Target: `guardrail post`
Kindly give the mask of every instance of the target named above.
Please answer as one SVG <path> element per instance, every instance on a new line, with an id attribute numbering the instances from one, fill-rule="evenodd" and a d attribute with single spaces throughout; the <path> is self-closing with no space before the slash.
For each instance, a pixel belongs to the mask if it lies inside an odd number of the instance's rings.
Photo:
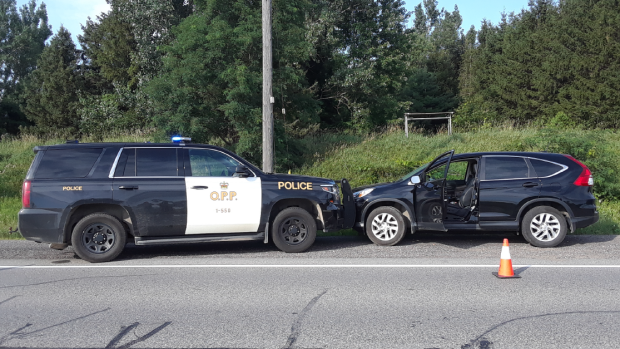
<path id="1" fill-rule="evenodd" d="M 408 138 L 408 118 L 409 117 L 405 116 L 405 130 L 406 138 Z"/>

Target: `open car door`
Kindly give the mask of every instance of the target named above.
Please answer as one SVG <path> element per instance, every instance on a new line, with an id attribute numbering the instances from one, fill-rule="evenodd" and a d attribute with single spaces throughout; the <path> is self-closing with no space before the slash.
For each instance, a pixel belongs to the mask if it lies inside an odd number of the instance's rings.
<path id="1" fill-rule="evenodd" d="M 446 180 L 451 160 L 455 150 L 451 150 L 442 154 L 431 162 L 422 174 L 420 178 L 420 183 L 415 185 L 414 196 L 415 207 L 418 230 L 446 231 L 443 221 L 444 213 L 446 209 Z"/>

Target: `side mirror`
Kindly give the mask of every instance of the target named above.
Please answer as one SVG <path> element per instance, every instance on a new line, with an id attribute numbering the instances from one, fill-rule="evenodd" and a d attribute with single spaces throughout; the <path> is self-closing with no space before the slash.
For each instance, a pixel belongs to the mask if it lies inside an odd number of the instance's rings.
<path id="1" fill-rule="evenodd" d="M 420 177 L 416 175 L 417 176 L 412 176 L 410 181 L 412 185 L 413 184 L 417 184 L 421 183 L 421 181 Z"/>
<path id="2" fill-rule="evenodd" d="M 246 178 L 249 176 L 249 172 L 246 166 L 240 165 L 238 167 L 237 165 L 235 172 L 233 176 L 235 178 Z"/>

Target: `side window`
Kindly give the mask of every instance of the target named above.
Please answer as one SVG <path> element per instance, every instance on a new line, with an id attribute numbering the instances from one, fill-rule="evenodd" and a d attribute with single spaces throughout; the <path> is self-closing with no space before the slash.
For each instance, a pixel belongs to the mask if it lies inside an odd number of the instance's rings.
<path id="1" fill-rule="evenodd" d="M 430 182 L 444 178 L 445 169 L 446 165 L 444 164 L 443 164 L 432 169 L 426 173 L 426 182 Z"/>
<path id="2" fill-rule="evenodd" d="M 448 172 L 447 180 L 460 180 L 464 181 L 466 179 L 468 162 L 466 161 L 462 161 L 458 162 L 452 162 L 449 167 Z"/>
<path id="3" fill-rule="evenodd" d="M 136 176 L 178 176 L 177 155 L 177 149 L 171 148 L 136 148 L 135 159 Z M 130 164 L 131 153 L 128 155 L 126 170 Z"/>
<path id="4" fill-rule="evenodd" d="M 520 157 L 486 157 L 485 164 L 485 180 L 512 179 L 529 178 L 529 169 L 524 159 Z"/>
<path id="5" fill-rule="evenodd" d="M 103 148 L 77 148 L 75 149 L 50 149 L 45 152 L 37 169 L 34 177 L 39 179 L 52 178 L 83 178 L 87 176 L 102 152 Z"/>
<path id="6" fill-rule="evenodd" d="M 241 163 L 227 155 L 220 152 L 206 149 L 188 149 L 189 159 L 191 170 L 191 176 L 202 177 L 231 177 L 234 175 L 237 166 L 241 165 Z"/>
<path id="7" fill-rule="evenodd" d="M 549 162 L 534 159 L 530 159 L 530 162 L 534 168 L 535 172 L 538 177 L 548 177 L 553 175 L 561 171 L 562 171 L 563 167 Z"/>

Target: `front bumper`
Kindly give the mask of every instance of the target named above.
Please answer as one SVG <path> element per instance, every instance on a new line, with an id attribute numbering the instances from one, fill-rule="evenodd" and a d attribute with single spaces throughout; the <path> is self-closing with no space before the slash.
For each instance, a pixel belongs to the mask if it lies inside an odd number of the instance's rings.
<path id="1" fill-rule="evenodd" d="M 323 212 L 324 232 L 338 230 L 353 228 L 356 218 L 356 213 L 355 204 L 353 198 L 353 194 L 349 183 L 345 178 L 338 182 L 341 184 L 342 196 L 342 205 L 329 204 Z"/>

